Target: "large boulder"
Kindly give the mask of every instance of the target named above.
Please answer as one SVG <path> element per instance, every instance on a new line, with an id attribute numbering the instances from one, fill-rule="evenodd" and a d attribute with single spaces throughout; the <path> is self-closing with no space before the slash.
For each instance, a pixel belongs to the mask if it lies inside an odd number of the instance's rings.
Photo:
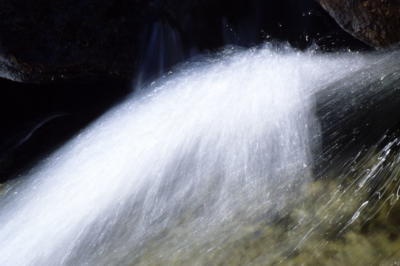
<path id="1" fill-rule="evenodd" d="M 342 27 L 357 38 L 370 45 L 377 48 L 383 48 L 398 45 L 400 42 L 400 0 L 317 0 L 329 13 L 337 22 Z"/>

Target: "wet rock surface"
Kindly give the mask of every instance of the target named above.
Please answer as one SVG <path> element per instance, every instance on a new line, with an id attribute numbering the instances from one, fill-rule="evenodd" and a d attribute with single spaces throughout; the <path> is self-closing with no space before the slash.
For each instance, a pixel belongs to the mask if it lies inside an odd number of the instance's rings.
<path id="1" fill-rule="evenodd" d="M 336 170 L 327 174 L 325 178 L 308 184 L 301 195 L 291 199 L 287 208 L 272 218 L 261 217 L 250 221 L 243 219 L 235 232 L 230 231 L 231 236 L 226 238 L 218 248 L 210 249 L 209 244 L 181 248 L 178 253 L 176 247 L 180 243 L 173 243 L 170 239 L 187 237 L 185 224 L 180 224 L 178 229 L 172 229 L 166 232 L 163 237 L 151 243 L 144 254 L 130 265 L 187 265 L 191 264 L 208 265 L 301 265 L 309 266 L 320 265 L 398 265 L 400 258 L 399 250 L 400 242 L 397 215 L 400 209 L 400 199 L 395 196 L 399 188 L 396 171 L 399 166 L 393 166 L 393 162 L 398 156 L 398 139 L 389 137 L 385 142 L 393 141 L 397 144 L 389 144 L 393 149 L 388 152 L 374 146 L 353 162 L 352 166 Z M 371 178 L 367 183 L 361 182 L 374 166 Z M 385 160 L 382 164 L 382 155 L 386 152 Z"/>
<path id="2" fill-rule="evenodd" d="M 380 48 L 398 45 L 400 42 L 400 18 L 400 0 L 351 0 L 347 1 L 337 0 L 317 0 L 344 29 L 362 41 L 374 47 Z"/>

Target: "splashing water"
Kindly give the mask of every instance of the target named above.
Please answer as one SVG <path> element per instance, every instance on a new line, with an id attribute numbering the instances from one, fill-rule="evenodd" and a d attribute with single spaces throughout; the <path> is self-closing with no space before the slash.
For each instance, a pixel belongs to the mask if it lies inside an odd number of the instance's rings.
<path id="1" fill-rule="evenodd" d="M 204 246 L 203 252 L 216 248 L 247 222 L 272 217 L 285 207 L 287 199 L 292 198 L 310 181 L 313 156 L 318 148 L 320 128 L 315 115 L 315 94 L 332 82 L 340 80 L 372 63 L 375 58 L 357 54 L 319 55 L 311 51 L 300 53 L 287 48 L 266 47 L 244 51 L 228 50 L 216 57 L 185 65 L 177 72 L 155 82 L 149 88 L 112 110 L 33 170 L 20 182 L 9 186 L 7 193 L 1 200 L 0 221 L 0 266 L 35 265 L 128 265 L 136 260 L 155 243 L 161 243 L 173 252 Z M 169 256 L 168 252 L 157 256 Z"/>

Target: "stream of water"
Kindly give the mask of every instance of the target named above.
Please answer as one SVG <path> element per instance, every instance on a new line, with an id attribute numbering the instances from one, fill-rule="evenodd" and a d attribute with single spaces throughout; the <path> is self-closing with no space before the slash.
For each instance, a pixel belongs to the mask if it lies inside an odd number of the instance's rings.
<path id="1" fill-rule="evenodd" d="M 299 52 L 286 47 L 266 46 L 245 50 L 229 48 L 220 54 L 184 64 L 150 84 L 110 111 L 13 184 L 9 184 L 0 202 L 0 266 L 50 265 L 131 265 L 157 244 L 159 258 L 198 248 L 202 254 L 221 246 L 245 224 L 261 219 L 268 220 L 284 210 L 289 201 L 295 199 L 313 179 L 312 169 L 315 157 L 321 149 L 321 125 L 316 114 L 316 95 L 330 93 L 323 90 L 330 84 L 345 81 L 383 56 L 346 53 L 323 55 L 313 51 Z"/>

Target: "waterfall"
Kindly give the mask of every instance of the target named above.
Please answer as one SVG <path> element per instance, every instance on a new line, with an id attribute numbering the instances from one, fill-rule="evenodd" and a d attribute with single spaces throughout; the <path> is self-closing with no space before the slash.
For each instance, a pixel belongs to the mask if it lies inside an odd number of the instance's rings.
<path id="1" fill-rule="evenodd" d="M 228 48 L 219 54 L 183 64 L 114 108 L 13 184 L 9 184 L 0 202 L 0 266 L 48 265 L 129 265 L 155 245 L 164 246 L 170 251 L 156 255 L 165 256 L 195 247 L 205 247 L 202 252 L 217 248 L 239 228 L 249 222 L 259 219 L 267 220 L 283 210 L 289 200 L 294 198 L 313 177 L 312 169 L 315 156 L 321 148 L 321 126 L 316 115 L 316 95 L 335 82 L 340 82 L 374 62 L 378 56 L 349 53 L 322 55 L 312 51 L 300 52 L 283 46 L 266 45 L 248 50 Z"/>

